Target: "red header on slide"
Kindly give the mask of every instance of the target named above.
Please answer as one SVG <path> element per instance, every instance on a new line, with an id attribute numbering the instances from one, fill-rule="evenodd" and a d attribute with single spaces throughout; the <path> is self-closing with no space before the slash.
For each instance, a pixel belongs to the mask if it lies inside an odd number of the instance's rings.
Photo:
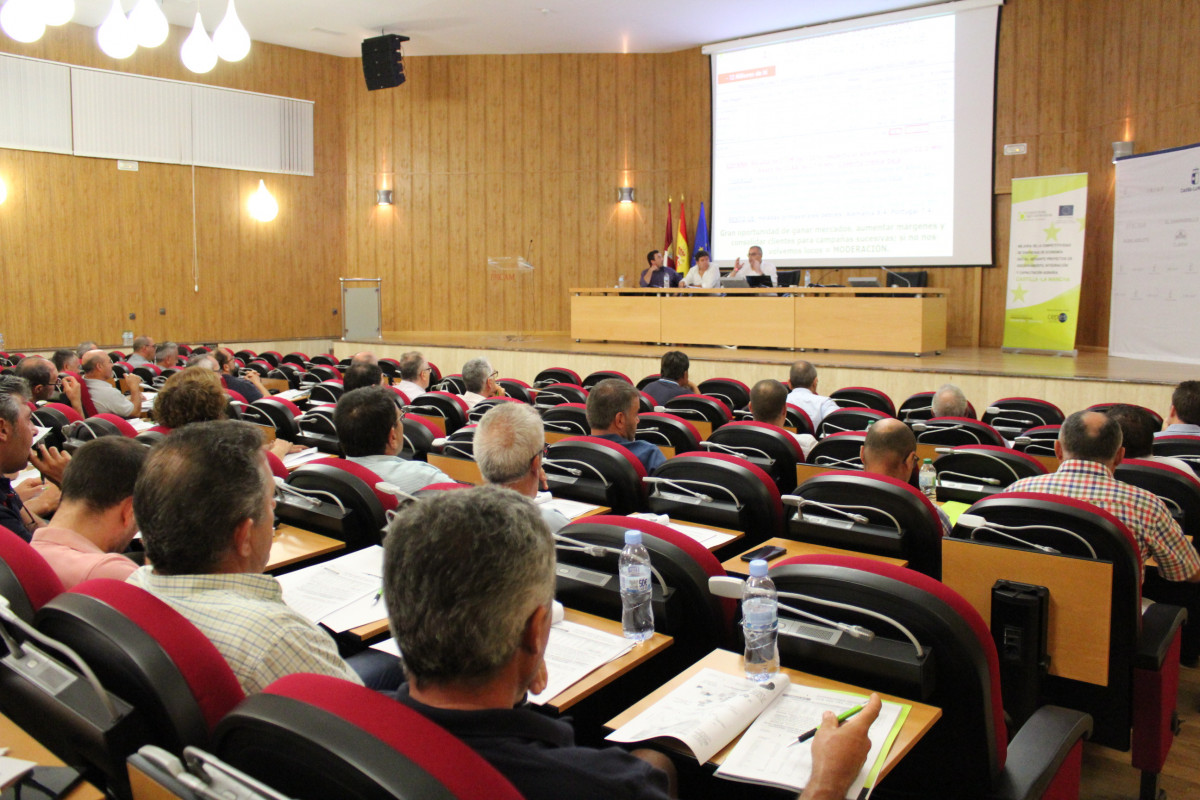
<path id="1" fill-rule="evenodd" d="M 768 66 L 759 68 L 739 71 L 721 74 L 718 77 L 718 83 L 722 84 L 742 81 L 770 77 L 775 75 L 776 70 L 775 66 Z"/>

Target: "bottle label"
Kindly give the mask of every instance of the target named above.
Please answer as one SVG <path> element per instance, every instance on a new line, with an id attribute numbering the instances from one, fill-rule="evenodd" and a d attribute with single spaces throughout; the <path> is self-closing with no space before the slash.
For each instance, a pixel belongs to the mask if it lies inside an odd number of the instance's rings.
<path id="1" fill-rule="evenodd" d="M 651 591 L 651 570 L 645 566 L 631 566 L 622 570 L 620 577 L 620 587 L 622 592 L 629 593 L 647 593 Z"/>
<path id="2" fill-rule="evenodd" d="M 754 598 L 743 602 L 744 624 L 756 628 L 770 627 L 776 623 L 777 615 L 777 604 L 768 599 L 760 598 Z"/>

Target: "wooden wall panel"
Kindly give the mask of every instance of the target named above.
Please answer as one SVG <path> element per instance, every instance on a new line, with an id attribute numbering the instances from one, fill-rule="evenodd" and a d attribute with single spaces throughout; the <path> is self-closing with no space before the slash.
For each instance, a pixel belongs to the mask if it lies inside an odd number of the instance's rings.
<path id="1" fill-rule="evenodd" d="M 329 335 L 337 331 L 337 278 L 348 260 L 344 221 L 348 187 L 345 167 L 347 118 L 344 76 L 352 61 L 257 42 L 245 62 L 220 65 L 206 76 L 194 76 L 181 65 L 177 53 L 187 31 L 174 27 L 165 45 L 119 62 L 106 57 L 95 44 L 94 30 L 77 24 L 49 29 L 39 42 L 26 46 L 0 35 L 0 51 L 73 64 L 314 100 L 315 177 L 299 177 L 203 169 L 143 162 L 138 172 L 118 172 L 114 161 L 0 149 L 0 175 L 10 186 L 9 200 L 0 207 L 0 272 L 5 278 L 6 301 L 1 328 L 8 349 L 50 347 L 92 339 L 118 345 L 121 331 L 129 328 L 161 340 L 266 339 Z M 262 177 L 281 206 L 277 220 L 263 225 L 248 218 L 246 201 Z M 199 252 L 199 291 L 193 273 L 193 240 Z"/>

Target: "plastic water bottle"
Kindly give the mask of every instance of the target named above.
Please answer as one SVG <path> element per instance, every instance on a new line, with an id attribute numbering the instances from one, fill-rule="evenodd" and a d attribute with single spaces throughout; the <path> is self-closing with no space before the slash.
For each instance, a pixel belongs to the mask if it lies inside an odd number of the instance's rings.
<path id="1" fill-rule="evenodd" d="M 920 490 L 932 501 L 936 501 L 937 491 L 937 474 L 930 458 L 925 458 L 920 468 L 918 477 Z"/>
<path id="2" fill-rule="evenodd" d="M 619 275 L 618 286 L 620 288 L 625 288 L 625 275 Z"/>
<path id="3" fill-rule="evenodd" d="M 745 642 L 744 667 L 747 677 L 755 682 L 765 682 L 779 671 L 777 593 L 774 583 L 768 576 L 768 563 L 764 560 L 759 559 L 749 562 L 750 577 L 744 584 L 742 600 L 743 628 Z"/>
<path id="4" fill-rule="evenodd" d="M 804 283 L 805 287 L 811 286 L 811 270 L 805 270 L 804 277 Z"/>
<path id="5" fill-rule="evenodd" d="M 625 544 L 618 561 L 620 589 L 622 604 L 622 630 L 625 638 L 641 642 L 654 635 L 654 623 L 652 603 L 652 576 L 649 553 L 642 543 L 642 532 L 628 529 L 625 533 Z"/>

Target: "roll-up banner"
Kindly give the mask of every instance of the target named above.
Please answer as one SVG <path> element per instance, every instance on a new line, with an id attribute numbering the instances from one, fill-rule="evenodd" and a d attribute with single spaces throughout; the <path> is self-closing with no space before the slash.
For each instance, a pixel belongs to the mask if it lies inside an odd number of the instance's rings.
<path id="1" fill-rule="evenodd" d="M 1012 209 L 1003 349 L 1008 351 L 1041 352 L 1074 356 L 1083 261 L 1087 191 L 1087 173 L 1021 178 L 1012 180 Z"/>

